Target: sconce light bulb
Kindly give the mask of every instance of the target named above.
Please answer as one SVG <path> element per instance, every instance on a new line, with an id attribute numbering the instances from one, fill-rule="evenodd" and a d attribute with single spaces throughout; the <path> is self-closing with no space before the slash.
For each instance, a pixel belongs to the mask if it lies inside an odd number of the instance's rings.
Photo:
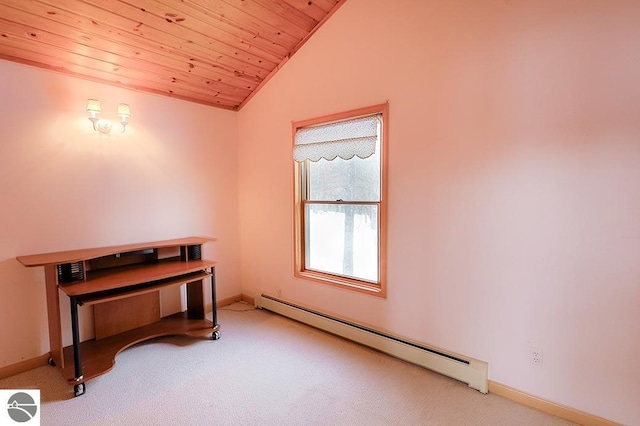
<path id="1" fill-rule="evenodd" d="M 87 111 L 91 116 L 87 118 L 92 122 L 94 130 L 107 135 L 112 129 L 112 121 L 97 118 L 97 114 L 101 114 L 101 106 L 99 100 L 95 99 L 89 99 L 87 103 Z M 121 118 L 120 123 L 121 132 L 124 132 L 127 124 L 128 124 L 128 119 L 131 115 L 130 107 L 126 104 L 122 103 L 118 105 L 117 115 Z"/>

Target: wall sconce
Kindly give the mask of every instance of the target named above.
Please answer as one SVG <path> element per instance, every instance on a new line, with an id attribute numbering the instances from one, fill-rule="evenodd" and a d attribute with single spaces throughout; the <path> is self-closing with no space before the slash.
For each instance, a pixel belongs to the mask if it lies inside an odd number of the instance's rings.
<path id="1" fill-rule="evenodd" d="M 113 123 L 109 120 L 98 118 L 97 115 L 102 113 L 100 101 L 96 99 L 88 99 L 87 106 L 87 111 L 90 115 L 89 120 L 92 122 L 94 130 L 98 131 L 103 134 L 109 134 L 112 128 Z M 128 119 L 131 115 L 129 104 L 119 103 L 117 111 L 117 115 L 120 116 L 120 120 L 121 132 L 124 132 L 128 123 Z"/>

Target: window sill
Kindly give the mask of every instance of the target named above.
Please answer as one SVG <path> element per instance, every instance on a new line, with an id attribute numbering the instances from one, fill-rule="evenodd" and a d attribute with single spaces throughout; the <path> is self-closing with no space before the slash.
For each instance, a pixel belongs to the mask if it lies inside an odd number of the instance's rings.
<path id="1" fill-rule="evenodd" d="M 375 284 L 360 280 L 352 279 L 335 275 L 307 270 L 303 271 L 297 271 L 293 274 L 296 278 L 303 279 L 330 285 L 347 290 L 354 291 L 382 298 L 386 298 L 386 292 L 383 284 Z"/>

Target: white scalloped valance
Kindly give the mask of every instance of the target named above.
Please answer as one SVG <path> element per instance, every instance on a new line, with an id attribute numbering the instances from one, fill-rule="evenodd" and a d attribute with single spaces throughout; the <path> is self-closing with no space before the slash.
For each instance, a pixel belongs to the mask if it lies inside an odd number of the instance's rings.
<path id="1" fill-rule="evenodd" d="M 294 161 L 301 162 L 306 160 L 317 161 L 323 158 L 330 161 L 338 157 L 347 160 L 357 156 L 361 158 L 366 158 L 372 155 L 375 151 L 380 120 L 380 114 L 322 125 L 299 128 L 296 132 L 293 153 Z"/>

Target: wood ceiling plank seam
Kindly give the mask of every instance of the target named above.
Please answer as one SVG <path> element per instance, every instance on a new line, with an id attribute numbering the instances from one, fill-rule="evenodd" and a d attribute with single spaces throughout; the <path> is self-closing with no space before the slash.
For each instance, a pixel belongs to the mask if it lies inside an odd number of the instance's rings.
<path id="1" fill-rule="evenodd" d="M 327 13 L 331 12 L 336 5 L 338 5 L 339 1 L 340 0 L 312 0 L 313 4 L 318 7 L 319 7 Z M 284 1 L 292 2 L 296 2 L 305 3 L 310 0 L 286 0 Z"/>
<path id="2" fill-rule="evenodd" d="M 144 49 L 137 49 L 132 47 L 132 55 L 124 55 L 119 52 L 110 52 L 81 42 L 83 36 L 65 26 L 59 29 L 57 34 L 50 33 L 33 27 L 27 24 L 10 21 L 0 18 L 3 23 L 2 26 L 6 29 L 12 30 L 14 34 L 22 34 L 23 32 L 31 36 L 35 39 L 43 39 L 56 38 L 57 41 L 47 43 L 55 46 L 64 43 L 71 43 L 78 46 L 74 48 L 67 47 L 67 50 L 78 52 L 84 49 L 94 49 L 98 51 L 92 53 L 87 51 L 86 55 L 91 55 L 95 57 L 100 57 L 100 52 L 104 52 L 112 54 L 124 59 L 125 66 L 133 67 L 125 63 L 129 60 L 149 64 L 165 69 L 167 74 L 172 73 L 173 70 L 164 66 L 170 62 L 175 70 L 191 73 L 199 76 L 205 79 L 214 80 L 244 89 L 253 89 L 258 83 L 261 80 L 250 76 L 239 76 L 235 74 L 230 74 L 235 78 L 229 78 L 228 74 L 224 72 L 219 72 L 204 66 L 196 66 L 186 61 L 184 63 L 177 61 L 170 56 L 159 56 L 154 61 L 149 55 L 155 55 L 155 52 L 151 52 L 147 55 L 142 55 L 140 51 Z M 71 36 L 77 36 L 79 40 L 74 40 Z M 119 43 L 119 47 L 123 48 L 123 43 Z M 35 17 L 39 19 L 45 18 Z"/>
<path id="3" fill-rule="evenodd" d="M 83 56 L 89 56 L 95 58 L 99 58 L 104 61 L 112 63 L 115 66 L 124 66 L 132 69 L 143 70 L 150 72 L 156 72 L 157 74 L 170 77 L 176 75 L 176 71 L 162 66 L 157 62 L 147 61 L 143 59 L 135 60 L 136 64 L 142 64 L 146 66 L 136 66 L 130 63 L 131 59 L 116 52 L 109 52 L 102 50 L 98 52 L 94 52 L 95 48 L 83 46 L 79 49 L 74 49 L 67 47 L 66 50 L 78 53 L 82 52 Z M 197 70 L 204 70 L 204 67 L 193 67 L 196 72 L 186 71 L 178 71 L 180 76 L 187 75 L 183 73 L 189 73 L 197 76 L 203 80 L 206 84 L 211 84 L 210 81 L 214 81 L 223 85 L 231 86 L 250 91 L 256 87 L 257 83 L 253 81 L 247 82 L 239 78 L 231 79 L 222 78 L 222 74 L 211 71 L 203 72 Z M 115 54 L 117 58 L 111 60 L 104 58 L 100 52 L 107 54 Z M 60 46 L 60 43 L 54 43 L 53 46 Z M 223 87 L 217 90 L 226 91 Z M 10 28 L 11 24 L 5 24 Z M 42 31 L 37 34 L 41 35 Z"/>
<path id="4" fill-rule="evenodd" d="M 64 63 L 58 58 L 54 57 L 50 57 L 46 62 L 42 62 L 42 54 L 35 52 L 33 52 L 29 49 L 25 49 L 21 46 L 17 47 L 11 42 L 5 46 L 0 56 L 5 57 L 19 59 L 18 63 L 23 61 L 22 60 L 28 61 L 29 63 L 41 68 L 46 64 L 47 69 L 54 70 L 61 72 L 65 71 Z"/>
<path id="5" fill-rule="evenodd" d="M 289 41 L 283 45 L 296 44 L 305 34 L 293 34 L 283 31 L 281 27 L 269 23 L 255 18 L 244 11 L 236 7 L 233 3 L 221 1 L 210 1 L 205 4 L 198 4 L 196 0 L 184 0 L 185 3 L 202 8 L 226 21 L 231 25 L 240 29 L 245 29 L 251 32 L 261 34 L 270 39 L 277 40 L 285 38 Z"/>
<path id="6" fill-rule="evenodd" d="M 320 22 L 329 11 L 323 9 L 313 1 L 305 0 L 282 0 L 290 6 L 309 16 L 317 22 Z"/>
<path id="7" fill-rule="evenodd" d="M 199 18 L 185 14 L 178 14 L 173 12 L 174 8 L 169 11 L 160 3 L 148 0 L 145 4 L 144 12 L 156 17 L 156 22 L 161 24 L 162 26 L 155 24 L 156 29 L 165 29 L 167 24 L 177 26 L 177 30 L 173 31 L 169 28 L 169 32 L 186 40 L 198 40 L 197 44 L 206 47 L 224 45 L 237 56 L 240 52 L 255 57 L 255 59 L 249 58 L 249 62 L 253 60 L 262 63 L 262 61 L 269 61 L 275 64 L 283 56 L 265 49 L 256 44 L 238 42 L 236 37 L 224 31 L 220 30 L 216 32 L 217 37 L 211 37 L 208 31 L 215 27 L 210 25 Z M 121 1 L 135 8 L 136 6 L 124 0 Z M 192 19 L 186 19 L 187 15 Z"/>
<path id="8" fill-rule="evenodd" d="M 145 64 L 149 62 L 141 60 L 131 60 L 117 54 L 87 46 L 82 46 L 86 49 L 83 53 L 69 46 L 64 47 L 62 42 L 52 43 L 48 43 L 45 37 L 38 37 L 43 39 L 42 44 L 50 47 L 51 51 L 61 50 L 71 54 L 79 55 L 110 64 L 115 68 L 126 68 L 131 70 L 154 74 L 169 81 L 176 77 L 180 80 L 189 82 L 194 76 L 198 78 L 198 83 L 189 83 L 196 87 L 206 87 L 211 88 L 216 91 L 227 95 L 236 94 L 241 97 L 234 96 L 232 100 L 242 99 L 250 93 L 253 88 L 244 86 L 238 87 L 214 78 L 200 76 L 196 74 L 165 68 L 152 63 L 148 66 L 141 67 L 139 64 Z M 31 38 L 22 36 L 18 32 L 13 35 L 24 40 L 31 40 Z M 110 59 L 102 56 L 103 54 L 117 56 L 117 58 Z M 42 30 L 37 34 L 43 34 Z M 68 41 L 73 45 L 74 41 Z M 11 34 L 11 30 L 7 33 Z"/>
<path id="9" fill-rule="evenodd" d="M 274 49 L 281 53 L 280 57 L 285 56 L 290 50 L 294 46 L 298 43 L 300 37 L 295 37 L 288 34 L 281 33 L 280 30 L 274 27 L 269 27 L 264 24 L 259 26 L 249 25 L 237 21 L 225 16 L 212 11 L 201 5 L 188 0 L 181 1 L 180 5 L 186 8 L 194 10 L 198 13 L 207 17 L 209 21 L 223 24 L 226 30 L 237 35 L 241 40 L 259 40 L 266 50 L 268 45 L 273 46 Z M 172 0 L 159 0 L 165 2 Z M 238 10 L 237 13 L 243 13 Z"/>
<path id="10" fill-rule="evenodd" d="M 308 30 L 292 23 L 283 18 L 278 16 L 256 3 L 246 0 L 239 2 L 231 0 L 218 0 L 220 4 L 225 3 L 240 12 L 238 22 L 245 22 L 246 18 L 251 18 L 251 22 L 255 24 L 262 23 L 277 29 L 277 34 L 288 34 L 299 39 L 303 38 L 308 32 Z"/>
<path id="11" fill-rule="evenodd" d="M 246 73 L 240 72 L 236 70 L 234 73 L 234 79 L 247 80 L 249 81 L 234 83 L 233 85 L 237 87 L 246 88 L 250 88 L 249 85 L 253 85 L 258 79 L 253 77 L 252 75 Z M 218 63 L 216 64 L 211 64 L 212 69 L 224 71 L 226 69 Z M 216 81 L 221 81 L 221 79 L 217 77 Z M 206 61 L 201 61 L 204 63 Z"/>
<path id="12" fill-rule="evenodd" d="M 259 92 L 262 87 L 268 83 L 268 82 L 284 65 L 306 42 L 313 34 L 327 22 L 331 17 L 347 0 L 337 0 L 337 4 L 312 31 L 309 32 L 306 37 L 302 39 L 296 48 L 292 50 L 291 54 L 283 59 L 283 60 L 270 74 L 266 76 L 256 89 L 250 93 L 248 97 L 241 103 L 237 109 L 239 111 Z"/>
<path id="13" fill-rule="evenodd" d="M 79 32 L 86 32 L 87 27 L 94 29 L 93 33 L 87 32 L 91 35 L 95 35 L 96 30 L 105 33 L 104 38 L 113 38 L 114 34 L 124 37 L 128 35 L 129 44 L 133 43 L 137 46 L 142 45 L 146 48 L 158 52 L 164 52 L 169 48 L 176 49 L 170 54 L 183 56 L 187 59 L 195 57 L 200 58 L 203 63 L 211 63 L 212 66 L 228 71 L 230 76 L 235 75 L 238 69 L 243 70 L 244 74 L 261 79 L 264 73 L 266 76 L 267 69 L 254 67 L 253 65 L 238 61 L 236 58 L 230 58 L 221 54 L 217 61 L 213 60 L 206 60 L 210 56 L 210 52 L 193 51 L 185 49 L 176 48 L 172 46 L 164 46 L 159 44 L 153 40 L 127 31 L 126 29 L 100 24 L 88 18 L 81 17 L 65 10 L 49 5 L 44 5 L 45 9 L 40 11 L 46 18 L 67 26 L 76 28 Z M 24 4 L 19 0 L 3 0 L 2 8 L 7 3 L 12 3 Z M 16 9 L 12 10 L 29 14 L 29 12 Z M 69 19 L 64 15 L 69 14 Z M 80 19 L 79 23 L 75 24 L 78 19 Z M 102 37 L 101 32 L 97 36 Z"/>
<path id="14" fill-rule="evenodd" d="M 319 21 L 301 11 L 282 0 L 251 0 L 279 17 L 283 18 L 291 24 L 299 26 L 308 32 L 317 25 Z"/>
<path id="15" fill-rule="evenodd" d="M 140 71 L 112 64 L 112 63 L 70 52 L 66 52 L 69 58 L 76 58 L 76 60 L 65 59 L 63 57 L 50 54 L 60 50 L 59 48 L 52 49 L 43 44 L 32 44 L 28 39 L 17 37 L 10 37 L 3 40 L 6 43 L 39 54 L 45 57 L 52 57 L 56 58 L 64 64 L 82 66 L 93 71 L 111 74 L 118 77 L 123 76 L 134 81 L 141 81 L 139 77 Z M 240 89 L 223 93 L 219 90 L 214 88 L 206 84 L 184 84 L 183 80 L 179 79 L 171 79 L 170 77 L 158 76 L 153 73 L 144 73 L 145 78 L 141 80 L 147 83 L 152 83 L 158 87 L 164 87 L 167 91 L 172 92 L 178 88 L 184 91 L 190 91 L 198 93 L 207 92 L 217 98 L 230 100 L 237 103 L 246 97 L 248 93 L 244 93 L 233 96 L 233 92 L 238 92 Z M 148 85 L 143 85 L 137 84 L 138 87 L 148 87 Z M 194 86 L 200 90 L 193 90 Z"/>
<path id="16" fill-rule="evenodd" d="M 223 20 L 207 16 L 206 11 L 192 7 L 187 3 L 164 0 L 154 0 L 159 4 L 167 8 L 180 12 L 180 14 L 170 18 L 180 25 L 190 24 L 190 20 L 179 21 L 180 18 L 187 16 L 223 34 L 231 40 L 227 43 L 237 48 L 251 50 L 255 44 L 260 49 L 272 56 L 274 61 L 277 62 L 291 50 L 295 46 L 295 42 L 285 46 L 263 37 L 258 34 L 254 34 L 244 31 L 232 26 Z M 201 29 L 199 30 L 204 36 L 217 39 Z M 170 12 L 164 12 L 168 15 L 174 13 Z"/>
<path id="17" fill-rule="evenodd" d="M 249 52 L 242 52 L 241 56 L 236 48 L 225 43 L 220 43 L 213 45 L 201 41 L 201 34 L 187 27 L 174 25 L 163 16 L 156 15 L 145 8 L 140 8 L 130 3 L 125 0 L 121 0 L 114 4 L 123 5 L 112 10 L 104 9 L 104 0 L 82 0 L 83 3 L 104 11 L 108 13 L 117 15 L 133 23 L 138 23 L 142 22 L 145 27 L 154 29 L 159 32 L 174 38 L 180 40 L 182 45 L 191 45 L 198 46 L 203 49 L 224 54 L 228 56 L 264 69 L 272 69 L 277 64 L 277 60 L 275 61 L 263 56 L 258 56 L 257 53 Z M 109 17 L 106 17 L 102 22 L 109 23 Z M 69 0 L 55 0 L 56 4 Z M 151 9 L 152 4 L 148 1 L 145 4 Z"/>
<path id="18" fill-rule="evenodd" d="M 301 38 L 290 34 L 281 32 L 281 30 L 264 22 L 255 20 L 247 21 L 246 19 L 247 15 L 231 5 L 220 2 L 208 2 L 204 5 L 198 1 L 188 0 L 182 0 L 182 2 L 189 7 L 197 10 L 213 19 L 224 22 L 228 25 L 238 29 L 249 34 L 258 34 L 268 40 L 276 44 L 287 47 L 297 44 Z"/>
<path id="19" fill-rule="evenodd" d="M 82 1 L 86 5 L 92 7 L 92 11 L 100 14 L 105 19 L 99 20 L 70 9 L 70 4 L 75 4 L 73 0 L 40 0 L 40 3 L 58 11 L 57 15 L 53 15 L 53 19 L 62 12 L 78 17 L 85 26 L 77 29 L 87 32 L 87 27 L 94 29 L 100 25 L 107 29 L 112 28 L 140 39 L 147 41 L 151 48 L 162 50 L 169 47 L 179 51 L 185 52 L 185 56 L 207 58 L 214 63 L 222 63 L 234 70 L 241 69 L 252 75 L 259 75 L 256 70 L 270 71 L 272 63 L 264 61 L 257 66 L 243 61 L 235 57 L 234 53 L 229 54 L 198 46 L 193 43 L 185 43 L 184 39 L 171 36 L 172 40 L 166 40 L 167 44 L 158 42 L 158 37 L 163 37 L 167 35 L 166 31 L 160 30 L 147 26 L 143 26 L 144 31 L 140 30 L 140 22 L 117 15 L 110 16 L 110 12 Z M 23 0 L 2 0 L 15 3 Z M 67 25 L 74 25 L 74 22 L 66 22 Z M 63 9 L 57 6 L 66 6 Z M 44 14 L 49 13 L 45 9 Z M 147 31 L 150 36 L 146 36 Z"/>
<path id="20" fill-rule="evenodd" d="M 203 97 L 202 93 L 194 93 L 187 91 L 176 91 L 138 86 L 135 80 L 130 80 L 123 76 L 118 76 L 119 80 L 114 81 L 112 74 L 96 70 L 90 69 L 91 73 L 89 74 L 86 67 L 77 64 L 61 62 L 59 58 L 51 57 L 44 63 L 46 69 L 86 80 L 94 81 L 128 89 L 174 97 L 193 102 L 234 110 L 236 109 L 238 105 L 236 101 L 229 101 L 223 98 L 216 98 L 215 102 L 211 101 L 210 97 Z M 38 52 L 34 52 L 21 46 L 13 49 L 15 49 L 16 55 L 0 54 L 0 57 L 20 63 L 41 68 L 43 64 L 40 60 L 48 55 Z M 184 95 L 188 93 L 192 93 L 189 95 Z"/>

